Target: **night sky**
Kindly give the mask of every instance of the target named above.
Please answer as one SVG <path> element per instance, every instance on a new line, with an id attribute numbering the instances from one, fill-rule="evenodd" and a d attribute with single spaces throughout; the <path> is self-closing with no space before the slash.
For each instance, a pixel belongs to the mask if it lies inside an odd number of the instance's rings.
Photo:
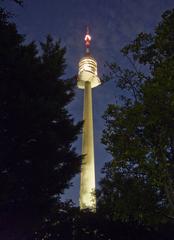
<path id="1" fill-rule="evenodd" d="M 34 40 L 37 42 L 44 40 L 49 32 L 55 40 L 61 39 L 63 47 L 65 45 L 67 49 L 66 60 L 67 58 L 67 68 L 65 78 L 73 76 L 78 72 L 78 63 L 84 52 L 84 37 L 86 25 L 88 25 L 92 36 L 92 43 L 91 50 L 92 54 L 98 63 L 98 70 L 100 78 L 105 71 L 104 66 L 104 62 L 116 61 L 122 63 L 123 61 L 120 53 L 120 49 L 134 39 L 139 32 L 153 32 L 154 27 L 159 23 L 161 14 L 168 9 L 174 8 L 174 0 L 24 0 L 23 8 L 12 2 L 7 0 L 4 3 L 8 10 L 15 14 L 14 20 L 20 33 L 26 34 L 26 41 L 29 42 Z M 102 131 L 104 127 L 104 122 L 102 116 L 108 104 L 115 102 L 115 96 L 119 94 L 112 81 L 93 90 L 93 96 L 94 127 L 95 141 L 96 182 L 101 179 L 101 169 L 106 161 L 110 160 L 111 156 L 105 152 L 105 147 L 100 142 Z M 83 91 L 77 89 L 74 101 L 70 104 L 69 109 L 76 121 L 82 120 L 83 104 Z M 79 176 L 77 176 L 73 182 L 75 185 L 65 192 L 63 199 L 72 198 L 74 202 L 78 204 L 79 192 Z M 75 145 L 79 154 L 81 151 L 81 137 Z"/>

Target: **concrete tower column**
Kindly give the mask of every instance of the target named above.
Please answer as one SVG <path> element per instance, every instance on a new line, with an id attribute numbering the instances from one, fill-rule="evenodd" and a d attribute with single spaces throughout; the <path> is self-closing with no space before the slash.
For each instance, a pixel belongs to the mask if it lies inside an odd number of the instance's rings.
<path id="1" fill-rule="evenodd" d="M 95 211 L 96 207 L 95 186 L 95 171 L 94 154 L 94 150 L 93 129 L 93 122 L 92 101 L 92 93 L 91 84 L 90 80 L 85 82 L 84 95 L 84 109 L 83 116 L 84 124 L 83 128 L 82 145 L 82 151 L 83 159 L 81 169 L 81 173 L 80 194 L 80 209 L 90 208 L 91 210 Z"/>

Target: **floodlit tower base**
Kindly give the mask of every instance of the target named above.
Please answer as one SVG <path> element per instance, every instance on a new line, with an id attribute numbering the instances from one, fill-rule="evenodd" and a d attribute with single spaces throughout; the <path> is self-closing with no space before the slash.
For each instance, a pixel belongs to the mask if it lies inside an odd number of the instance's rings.
<path id="1" fill-rule="evenodd" d="M 82 154 L 84 157 L 82 162 L 81 173 L 80 194 L 80 209 L 90 208 L 93 212 L 94 211 L 96 210 L 96 206 L 95 187 L 95 176 L 94 155 L 94 151 L 93 130 L 93 124 L 92 103 L 92 93 L 91 84 L 90 80 L 85 82 L 84 97 L 84 111 L 83 116 L 84 122 L 83 131 L 82 150 Z"/>

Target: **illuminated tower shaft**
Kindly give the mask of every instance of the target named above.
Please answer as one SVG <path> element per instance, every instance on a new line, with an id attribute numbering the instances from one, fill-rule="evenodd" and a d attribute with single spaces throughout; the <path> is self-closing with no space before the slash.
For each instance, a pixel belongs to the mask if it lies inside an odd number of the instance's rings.
<path id="1" fill-rule="evenodd" d="M 84 123 L 83 128 L 82 145 L 82 149 L 83 159 L 81 169 L 80 195 L 80 209 L 84 209 L 88 208 L 95 212 L 96 208 L 95 184 L 95 172 L 94 151 L 93 128 L 92 100 L 92 88 L 96 87 L 101 84 L 97 74 L 97 63 L 95 59 L 91 55 L 89 52 L 89 47 L 91 38 L 88 32 L 85 37 L 86 52 L 85 57 L 82 58 L 79 63 L 79 70 L 77 82 L 77 86 L 82 89 L 84 89 L 84 108 L 83 117 Z"/>
<path id="2" fill-rule="evenodd" d="M 84 156 L 81 169 L 81 173 L 80 194 L 80 209 L 89 208 L 95 211 L 96 207 L 96 199 L 94 194 L 95 188 L 95 171 L 94 154 L 94 150 L 93 129 L 93 123 L 92 102 L 92 93 L 91 84 L 90 80 L 85 82 L 84 97 L 84 111 L 83 115 L 84 123 L 83 130 L 82 149 L 82 153 Z"/>

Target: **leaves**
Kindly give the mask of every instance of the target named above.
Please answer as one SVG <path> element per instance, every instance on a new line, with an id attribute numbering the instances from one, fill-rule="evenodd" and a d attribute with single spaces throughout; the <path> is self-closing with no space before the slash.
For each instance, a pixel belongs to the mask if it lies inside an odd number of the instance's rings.
<path id="1" fill-rule="evenodd" d="M 74 96 L 74 84 L 73 79 L 65 80 L 61 79 L 65 71 L 65 48 L 61 46 L 61 41 L 55 42 L 49 35 L 43 44 L 41 43 L 42 49 L 38 55 L 37 43 L 24 44 L 24 37 L 17 33 L 16 26 L 0 15 L 0 36 L 0 110 L 0 184 L 1 188 L 0 201 L 0 210 L 7 209 L 7 213 L 8 217 L 14 215 L 14 222 L 22 222 L 24 231 L 30 228 L 31 233 L 35 227 L 38 227 L 43 218 L 47 216 L 58 204 L 60 195 L 64 190 L 70 186 L 70 181 L 80 170 L 80 157 L 72 146 L 77 137 L 80 132 L 82 123 L 74 123 L 73 117 L 69 113 L 66 106 L 71 102 Z"/>
<path id="2" fill-rule="evenodd" d="M 165 13 L 161 22 L 157 27 L 154 34 L 140 33 L 134 41 L 122 49 L 122 53 L 128 60 L 130 68 L 123 69 L 115 63 L 108 65 L 110 71 L 110 75 L 115 81 L 117 86 L 121 91 L 121 96 L 122 102 L 118 101 L 117 105 L 109 105 L 104 115 L 105 123 L 105 128 L 103 132 L 102 143 L 106 144 L 106 148 L 112 156 L 112 160 L 110 164 L 106 164 L 104 168 L 105 178 L 100 182 L 99 200 L 99 204 L 107 210 L 111 214 L 112 218 L 128 221 L 132 219 L 146 223 L 151 223 L 163 221 L 163 216 L 168 214 L 172 215 L 174 211 L 173 207 L 174 171 L 174 153 L 173 149 L 174 129 L 173 123 L 174 115 L 173 105 L 174 93 L 174 67 L 173 46 L 174 38 L 173 31 L 174 9 Z M 144 202 L 148 195 L 150 200 Z M 166 189 L 170 184 L 170 187 Z"/>

